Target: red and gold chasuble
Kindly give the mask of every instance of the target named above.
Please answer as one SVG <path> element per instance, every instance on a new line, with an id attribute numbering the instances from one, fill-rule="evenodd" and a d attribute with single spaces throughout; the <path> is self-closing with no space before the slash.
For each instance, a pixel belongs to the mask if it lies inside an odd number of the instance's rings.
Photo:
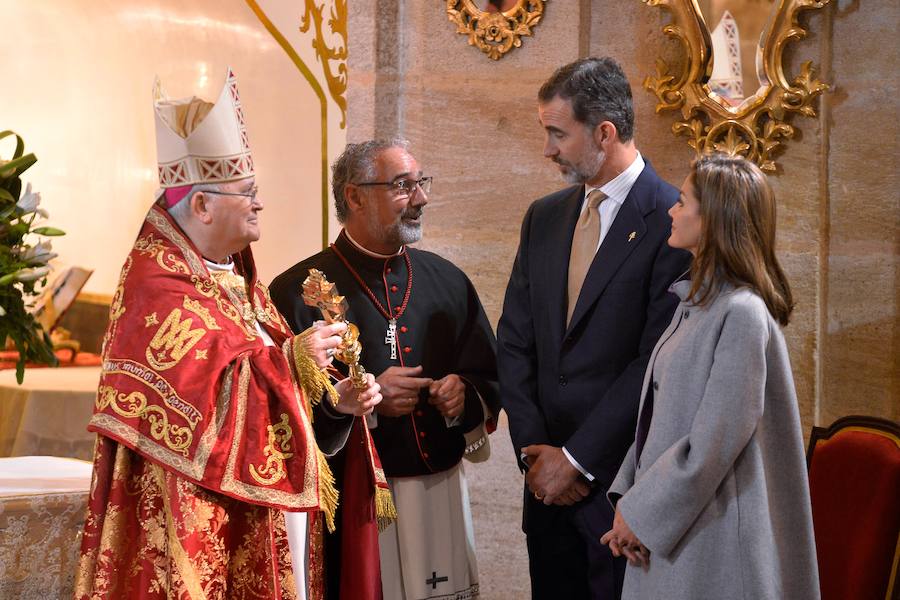
<path id="1" fill-rule="evenodd" d="M 316 444 L 311 425 L 312 411 L 304 389 L 321 391 L 321 383 L 299 382 L 298 372 L 311 372 L 296 341 L 256 277 L 250 249 L 234 256 L 238 277 L 210 273 L 196 248 L 162 208 L 152 207 L 123 268 L 111 309 L 103 350 L 103 368 L 90 429 L 98 433 L 94 475 L 76 585 L 76 598 L 226 598 L 291 599 L 296 597 L 282 511 L 324 511 L 330 519 L 337 500 L 330 471 Z M 322 596 L 321 547 L 310 547 L 310 599 Z M 321 513 L 311 512 L 312 540 L 321 539 Z M 255 323 L 259 322 L 276 344 L 266 347 Z"/>

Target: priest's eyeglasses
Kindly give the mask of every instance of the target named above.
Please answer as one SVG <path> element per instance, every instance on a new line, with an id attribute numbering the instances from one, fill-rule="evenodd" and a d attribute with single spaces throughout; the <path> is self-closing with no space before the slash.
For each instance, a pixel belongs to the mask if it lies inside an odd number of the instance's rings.
<path id="1" fill-rule="evenodd" d="M 209 193 L 220 195 L 237 196 L 241 196 L 249 198 L 251 204 L 255 203 L 257 198 L 258 192 L 258 186 L 254 186 L 247 192 L 226 192 L 211 190 L 204 192 Z"/>
<path id="2" fill-rule="evenodd" d="M 429 194 L 433 177 L 428 176 L 417 179 L 400 179 L 389 182 L 366 182 L 354 184 L 358 186 L 390 186 L 396 195 L 401 196 L 412 196 L 420 187 L 425 194 Z"/>

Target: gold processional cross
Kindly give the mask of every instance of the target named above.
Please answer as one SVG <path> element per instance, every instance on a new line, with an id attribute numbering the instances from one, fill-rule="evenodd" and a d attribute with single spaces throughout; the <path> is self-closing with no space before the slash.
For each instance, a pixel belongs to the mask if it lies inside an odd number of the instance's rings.
<path id="1" fill-rule="evenodd" d="M 348 325 L 342 337 L 342 341 L 335 352 L 334 357 L 349 367 L 351 383 L 358 389 L 366 388 L 366 371 L 359 363 L 362 347 L 358 339 L 359 331 L 356 325 L 347 321 L 346 316 L 348 306 L 344 297 L 338 294 L 335 284 L 328 281 L 323 273 L 316 269 L 309 269 L 309 275 L 302 284 L 302 294 L 305 304 L 319 309 L 327 323 L 344 322 Z"/>

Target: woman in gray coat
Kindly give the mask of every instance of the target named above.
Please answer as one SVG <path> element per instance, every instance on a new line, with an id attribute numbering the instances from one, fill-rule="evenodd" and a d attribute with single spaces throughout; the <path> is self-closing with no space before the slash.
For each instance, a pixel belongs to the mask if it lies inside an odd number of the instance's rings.
<path id="1" fill-rule="evenodd" d="M 682 188 L 682 195 L 670 212 L 673 222 L 669 245 L 689 250 L 694 256 L 689 278 L 675 283 L 670 290 L 682 299 L 671 323 L 656 345 L 645 374 L 636 438 L 607 494 L 616 509 L 613 529 L 600 539 L 616 554 L 629 558 L 623 593 L 625 599 L 801 600 L 819 598 L 818 577 L 802 431 L 787 349 L 780 327 L 787 324 L 792 308 L 791 290 L 775 255 L 775 201 L 765 176 L 754 164 L 740 158 L 712 154 L 697 161 Z"/>

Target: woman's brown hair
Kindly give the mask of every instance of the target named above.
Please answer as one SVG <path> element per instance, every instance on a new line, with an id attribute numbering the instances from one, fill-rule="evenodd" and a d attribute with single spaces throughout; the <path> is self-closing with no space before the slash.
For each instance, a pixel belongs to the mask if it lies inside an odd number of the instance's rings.
<path id="1" fill-rule="evenodd" d="M 691 179 L 695 195 L 699 202 L 702 222 L 699 244 L 691 269 L 692 286 L 689 294 L 695 303 L 703 305 L 713 300 L 727 283 L 737 287 L 748 287 L 763 299 L 769 311 L 782 326 L 787 325 L 793 308 L 793 299 L 788 281 L 775 255 L 776 208 L 774 195 L 766 177 L 756 165 L 746 159 L 722 154 L 711 154 L 698 159 L 693 165 Z"/>

